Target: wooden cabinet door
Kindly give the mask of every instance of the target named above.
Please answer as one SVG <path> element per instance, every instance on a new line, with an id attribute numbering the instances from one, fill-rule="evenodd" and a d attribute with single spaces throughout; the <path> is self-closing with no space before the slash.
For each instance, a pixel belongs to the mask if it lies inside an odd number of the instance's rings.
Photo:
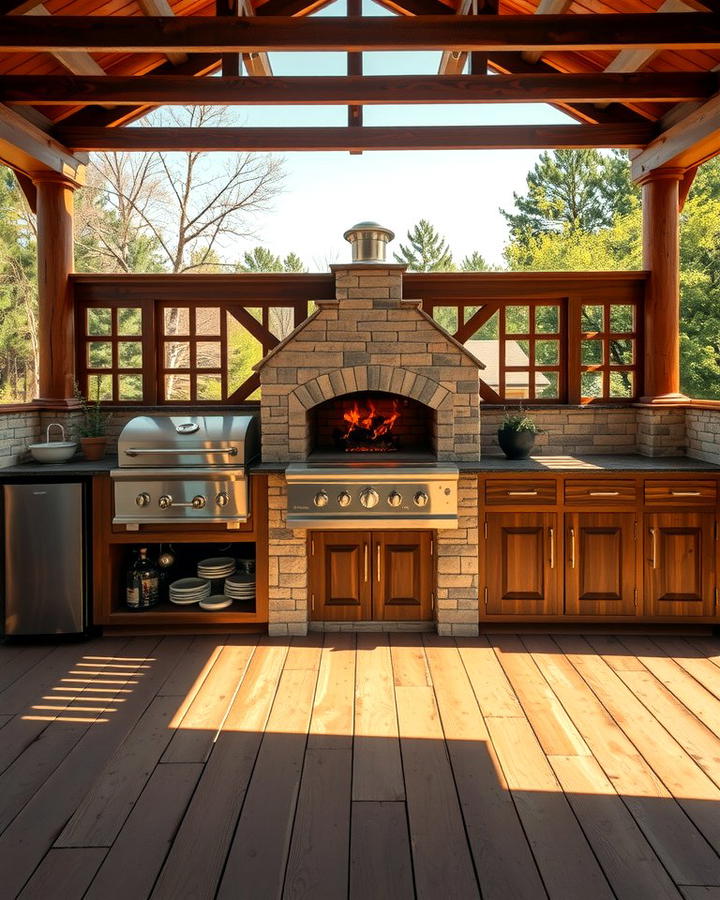
<path id="1" fill-rule="evenodd" d="M 574 513 L 565 515 L 565 613 L 572 615 L 606 615 L 627 616 L 635 614 L 636 580 L 637 567 L 635 513 Z"/>
<path id="2" fill-rule="evenodd" d="M 713 513 L 688 512 L 646 513 L 644 530 L 645 582 L 645 613 L 649 615 L 668 616 L 711 616 L 714 610 L 715 573 L 714 542 L 715 517 Z"/>
<path id="3" fill-rule="evenodd" d="M 561 560 L 558 554 L 557 515 L 552 513 L 521 512 L 517 513 L 503 512 L 486 514 L 487 534 L 485 542 L 485 568 L 487 592 L 486 609 L 488 614 L 505 614 L 528 615 L 557 613 L 561 582 L 558 576 Z"/>
<path id="4" fill-rule="evenodd" d="M 433 559 L 432 554 L 432 534 L 428 532 L 407 532 L 374 532 L 372 537 L 373 581 L 373 618 L 377 620 L 432 620 Z"/>
<path id="5" fill-rule="evenodd" d="M 311 617 L 316 620 L 339 621 L 365 620 L 371 618 L 371 535 L 367 532 L 338 531 L 334 532 L 316 532 L 310 538 L 310 573 Z"/>

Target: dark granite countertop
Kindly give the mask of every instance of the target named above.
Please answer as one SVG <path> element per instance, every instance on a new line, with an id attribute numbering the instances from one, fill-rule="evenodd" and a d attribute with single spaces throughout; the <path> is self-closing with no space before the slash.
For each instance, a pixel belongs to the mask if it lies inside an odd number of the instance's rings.
<path id="1" fill-rule="evenodd" d="M 523 460 L 509 460 L 501 456 L 486 456 L 476 462 L 457 462 L 460 472 L 465 474 L 566 473 L 578 472 L 587 473 L 623 472 L 641 473 L 706 472 L 717 474 L 720 470 L 719 465 L 686 457 L 661 457 L 651 458 L 638 455 L 607 455 L 568 456 L 541 456 Z M 22 477 L 90 476 L 108 473 L 118 465 L 117 456 L 109 456 L 102 460 L 93 462 L 80 456 L 60 464 L 44 464 L 30 462 L 0 469 L 0 480 Z M 251 465 L 250 472 L 269 474 L 283 474 L 289 462 L 268 462 Z"/>
<path id="2" fill-rule="evenodd" d="M 469 474 L 502 473 L 570 473 L 575 472 L 592 473 L 615 472 L 651 473 L 694 472 L 720 472 L 720 466 L 712 463 L 687 457 L 658 457 L 652 458 L 639 455 L 606 455 L 561 456 L 541 456 L 523 460 L 509 460 L 502 456 L 489 455 L 476 462 L 457 462 L 460 473 Z M 252 471 L 273 474 L 283 474 L 289 462 L 269 462 L 254 465 Z"/>

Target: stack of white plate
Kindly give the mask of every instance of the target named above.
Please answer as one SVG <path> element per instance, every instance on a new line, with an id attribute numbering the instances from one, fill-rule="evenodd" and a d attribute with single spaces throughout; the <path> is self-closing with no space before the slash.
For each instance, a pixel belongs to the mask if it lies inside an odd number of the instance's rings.
<path id="1" fill-rule="evenodd" d="M 232 599 L 223 594 L 215 594 L 217 595 L 212 595 L 199 602 L 200 609 L 201 608 L 208 611 L 220 611 L 232 605 L 233 601 Z"/>
<path id="2" fill-rule="evenodd" d="M 189 605 L 198 603 L 210 596 L 210 582 L 202 578 L 184 578 L 172 582 L 169 586 L 169 598 L 171 602 L 180 605 Z"/>
<path id="3" fill-rule="evenodd" d="M 255 574 L 235 574 L 226 578 L 224 592 L 226 596 L 234 600 L 249 602 L 255 600 Z"/>
<path id="4" fill-rule="evenodd" d="M 213 579 L 217 579 L 224 578 L 234 573 L 236 568 L 236 563 L 234 558 L 230 557 L 218 557 L 201 560 L 198 564 L 197 573 L 200 578 Z"/>

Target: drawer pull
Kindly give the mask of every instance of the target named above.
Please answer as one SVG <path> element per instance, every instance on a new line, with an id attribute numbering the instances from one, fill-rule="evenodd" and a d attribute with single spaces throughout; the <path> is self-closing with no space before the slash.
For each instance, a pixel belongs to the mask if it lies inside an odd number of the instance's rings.
<path id="1" fill-rule="evenodd" d="M 610 497 L 619 496 L 620 492 L 618 490 L 610 491 L 599 491 L 589 491 L 589 496 L 600 497 Z"/>
<path id="2" fill-rule="evenodd" d="M 523 491 L 519 490 L 509 490 L 506 492 L 508 496 L 538 496 L 538 490 L 527 490 Z"/>
<path id="3" fill-rule="evenodd" d="M 570 530 L 570 567 L 574 569 L 575 567 L 575 531 L 572 527 Z"/>
<path id="4" fill-rule="evenodd" d="M 555 548 L 554 529 L 550 527 L 549 531 L 550 545 L 550 568 L 554 570 L 555 562 Z"/>
<path id="5" fill-rule="evenodd" d="M 689 491 L 671 490 L 670 492 L 672 496 L 677 497 L 696 497 L 701 496 L 701 491 Z"/>
<path id="6" fill-rule="evenodd" d="M 657 566 L 657 530 L 651 527 L 650 532 L 652 540 L 652 550 L 651 567 L 656 570 Z"/>
<path id="7" fill-rule="evenodd" d="M 367 582 L 369 574 L 369 547 L 367 543 L 365 543 L 364 548 L 364 581 Z"/>

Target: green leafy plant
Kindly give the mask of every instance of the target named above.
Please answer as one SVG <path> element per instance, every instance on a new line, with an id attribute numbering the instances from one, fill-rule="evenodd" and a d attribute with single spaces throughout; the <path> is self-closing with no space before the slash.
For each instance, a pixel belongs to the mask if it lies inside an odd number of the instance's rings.
<path id="1" fill-rule="evenodd" d="M 106 433 L 106 428 L 113 414 L 104 412 L 100 398 L 100 379 L 96 378 L 96 395 L 94 399 L 90 400 L 83 395 L 77 382 L 74 383 L 74 395 L 80 406 L 82 414 L 82 418 L 75 427 L 80 438 L 104 437 Z"/>
<path id="2" fill-rule="evenodd" d="M 504 417 L 499 430 L 518 432 L 530 432 L 534 434 L 538 434 L 543 433 L 543 429 L 539 427 L 527 413 L 521 403 L 517 408 L 509 409 L 506 407 L 504 411 Z"/>

